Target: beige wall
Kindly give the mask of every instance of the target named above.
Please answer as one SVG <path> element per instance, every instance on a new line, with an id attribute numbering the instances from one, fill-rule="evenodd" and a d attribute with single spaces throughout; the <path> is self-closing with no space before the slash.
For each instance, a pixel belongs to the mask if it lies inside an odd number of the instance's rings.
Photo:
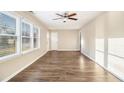
<path id="1" fill-rule="evenodd" d="M 119 78 L 124 80 L 124 63 L 123 65 L 122 59 L 115 58 L 116 60 L 115 62 L 110 60 L 109 61 L 108 60 L 109 59 L 107 55 L 108 55 L 108 49 L 110 49 L 108 44 L 110 44 L 109 39 L 114 38 L 124 38 L 124 12 L 104 12 L 104 13 L 94 19 L 84 26 L 82 28 L 80 31 L 82 35 L 82 40 L 81 38 L 82 44 L 81 52 L 86 55 L 90 58 L 96 61 L 95 59 L 96 53 L 95 54 L 96 48 L 96 40 L 99 39 L 103 39 L 104 41 L 103 47 L 104 51 L 104 58 L 103 60 L 105 64 L 103 64 L 104 69 L 105 68 L 114 74 L 119 77 Z M 109 64 L 110 64 L 109 67 L 106 66 L 107 62 L 107 60 Z M 100 58 L 98 59 L 102 59 L 103 58 L 98 55 L 96 55 Z M 119 49 L 115 49 L 118 50 L 119 52 Z M 124 51 L 123 49 L 120 50 Z M 100 63 L 98 62 L 97 62 L 98 64 Z M 124 45 L 123 43 L 122 46 Z"/>
<path id="2" fill-rule="evenodd" d="M 83 29 L 81 29 L 81 52 L 90 57 L 93 59 L 95 58 L 95 54 L 94 56 L 95 52 L 95 42 L 94 44 L 95 40 L 95 32 L 94 34 L 95 29 L 95 25 L 92 23 L 87 24 L 84 28 L 83 26 Z"/>
<path id="3" fill-rule="evenodd" d="M 109 24 L 108 28 L 109 32 L 108 30 L 108 37 L 111 38 L 121 38 L 122 37 L 123 39 L 124 35 L 124 12 L 120 11 L 122 12 L 109 12 L 108 15 L 108 26 Z"/>
<path id="4" fill-rule="evenodd" d="M 40 57 L 48 51 L 48 45 L 49 45 L 47 37 L 48 31 L 44 25 L 37 19 L 29 13 L 23 12 L 16 12 L 18 17 L 19 16 L 25 17 L 33 23 L 39 26 L 41 30 L 41 38 L 40 47 L 41 45 L 40 49 L 32 51 L 32 52 L 25 54 L 20 55 L 11 59 L 9 59 L 5 61 L 0 61 L 0 81 L 5 81 L 12 77 L 12 76 L 16 74 L 24 68 L 26 67 L 33 62 L 38 58 Z"/>
<path id="5" fill-rule="evenodd" d="M 80 30 L 82 37 L 81 39 L 83 44 L 82 45 L 81 51 L 92 59 L 95 60 L 95 52 L 96 48 L 95 43 L 96 43 L 96 39 L 105 39 L 105 34 L 108 34 L 108 22 L 107 18 L 108 20 L 107 16 L 108 16 L 107 12 L 104 13 L 97 17 L 93 20 L 92 19 L 89 23 L 82 27 L 82 29 Z"/>
<path id="6" fill-rule="evenodd" d="M 61 51 L 75 51 L 79 50 L 80 43 L 79 40 L 79 31 L 75 30 L 55 30 L 50 32 L 58 32 L 58 50 Z"/>

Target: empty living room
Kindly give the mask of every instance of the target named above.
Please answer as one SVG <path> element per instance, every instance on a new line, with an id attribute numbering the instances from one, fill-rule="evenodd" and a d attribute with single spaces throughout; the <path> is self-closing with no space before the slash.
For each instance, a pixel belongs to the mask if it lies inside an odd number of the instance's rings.
<path id="1" fill-rule="evenodd" d="M 1 0 L 0 3 L 0 93 L 124 93 L 124 29 L 124 0 Z"/>
<path id="2" fill-rule="evenodd" d="M 1 11 L 0 14 L 0 81 L 17 82 L 77 82 L 120 82 L 124 80 L 124 31 L 124 12 L 104 11 L 5 11 Z"/>

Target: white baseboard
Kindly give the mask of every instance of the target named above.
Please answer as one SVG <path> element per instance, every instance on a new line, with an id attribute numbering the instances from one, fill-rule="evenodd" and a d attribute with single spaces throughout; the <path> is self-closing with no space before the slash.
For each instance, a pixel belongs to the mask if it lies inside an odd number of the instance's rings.
<path id="1" fill-rule="evenodd" d="M 87 53 L 82 52 L 84 53 L 81 52 L 81 53 L 90 59 L 95 62 L 95 59 L 94 59 L 86 54 Z"/>
<path id="2" fill-rule="evenodd" d="M 6 82 L 15 76 L 26 68 L 32 64 L 37 60 L 48 52 L 49 51 L 45 51 L 42 55 L 39 56 L 34 60 L 30 63 L 26 65 L 17 71 L 12 74 L 8 77 L 1 81 L 2 82 Z"/>
<path id="3" fill-rule="evenodd" d="M 108 69 L 102 66 L 98 63 L 95 61 L 96 60 L 92 58 L 85 53 L 83 53 L 85 52 L 81 53 L 93 61 L 101 67 L 113 75 L 117 78 L 122 81 L 124 81 L 124 80 L 112 72 Z"/>
<path id="4" fill-rule="evenodd" d="M 124 79 L 123 79 L 117 75 L 107 68 L 105 68 L 105 67 L 101 65 L 96 62 L 95 63 L 97 64 L 110 73 L 120 80 L 123 81 L 124 81 Z"/>
<path id="5" fill-rule="evenodd" d="M 80 49 L 59 49 L 56 51 L 80 51 Z"/>
<path id="6" fill-rule="evenodd" d="M 99 62 L 94 61 L 94 62 L 107 71 L 113 75 L 117 78 L 122 81 L 124 81 L 124 79 L 123 79 L 111 71 L 107 68 L 106 68 L 98 63 Z"/>

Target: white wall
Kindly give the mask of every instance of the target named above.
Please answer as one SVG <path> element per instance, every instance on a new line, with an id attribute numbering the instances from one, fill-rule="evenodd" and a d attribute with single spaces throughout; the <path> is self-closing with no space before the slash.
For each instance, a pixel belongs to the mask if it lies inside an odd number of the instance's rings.
<path id="1" fill-rule="evenodd" d="M 31 13 L 21 12 L 16 12 L 18 17 L 19 16 L 25 17 L 32 22 L 39 26 L 41 30 L 41 38 L 40 47 L 41 45 L 40 49 L 32 51 L 32 52 L 25 54 L 23 54 L 19 56 L 13 58 L 5 61 L 0 61 L 0 81 L 5 81 L 11 78 L 12 77 L 24 68 L 28 66 L 28 65 L 32 63 L 38 58 L 45 54 L 48 50 L 48 44 L 49 46 L 48 39 L 48 35 L 47 37 L 48 31 L 44 25 L 36 18 L 33 16 L 29 14 Z"/>
<path id="2" fill-rule="evenodd" d="M 113 72 L 113 73 L 117 75 L 122 79 L 124 80 L 124 12 L 109 12 L 108 15 L 108 26 L 109 24 L 108 29 L 108 69 Z M 115 55 L 110 55 L 113 54 Z"/>
<path id="3" fill-rule="evenodd" d="M 81 48 L 81 52 L 87 56 L 92 59 L 97 63 L 99 64 L 103 67 L 108 70 L 115 75 L 121 79 L 124 80 L 124 12 L 104 12 L 104 13 L 94 19 L 84 26 L 82 28 L 80 31 L 82 35 L 82 39 L 81 40 L 82 44 Z M 111 55 L 112 54 L 114 55 Z"/>
<path id="4" fill-rule="evenodd" d="M 78 50 L 79 51 L 80 44 L 79 41 L 79 31 L 75 30 L 54 30 L 54 32 L 58 32 L 58 50 L 61 51 L 77 51 Z M 51 32 L 53 32 L 52 30 Z"/>
<path id="5" fill-rule="evenodd" d="M 81 52 L 88 56 L 92 59 L 95 59 L 95 54 L 94 56 L 95 52 L 95 42 L 94 44 L 95 40 L 95 32 L 94 34 L 95 29 L 95 25 L 92 23 L 88 23 L 90 24 L 86 24 L 88 25 L 82 28 L 84 29 L 81 29 Z"/>

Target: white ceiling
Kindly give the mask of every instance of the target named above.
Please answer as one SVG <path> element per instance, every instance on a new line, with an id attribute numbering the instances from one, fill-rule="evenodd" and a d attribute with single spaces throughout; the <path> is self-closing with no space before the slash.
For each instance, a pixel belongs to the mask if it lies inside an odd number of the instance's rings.
<path id="1" fill-rule="evenodd" d="M 62 14 L 65 12 L 63 11 L 59 12 L 61 11 L 40 11 L 42 12 L 38 11 L 33 11 L 36 16 L 49 28 L 47 29 L 54 30 L 61 30 L 66 29 L 64 30 L 68 29 L 66 30 L 72 30 L 79 29 L 85 24 L 96 17 L 97 16 L 102 12 L 88 11 L 79 11 L 81 12 L 77 11 L 69 11 L 69 13 L 73 13 L 75 12 L 78 14 L 75 16 L 73 16 L 79 19 L 76 21 L 71 20 L 67 20 L 67 21 L 65 24 L 62 19 L 56 20 L 54 20 L 52 19 L 60 17 L 55 14 L 58 13 Z"/>

